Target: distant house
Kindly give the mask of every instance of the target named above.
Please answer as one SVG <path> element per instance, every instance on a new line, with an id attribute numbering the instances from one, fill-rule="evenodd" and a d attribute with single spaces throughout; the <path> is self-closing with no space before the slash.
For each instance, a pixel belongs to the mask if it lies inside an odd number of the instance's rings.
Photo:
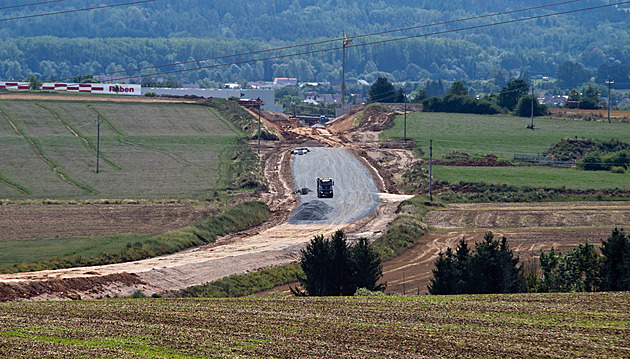
<path id="1" fill-rule="evenodd" d="M 297 86 L 298 84 L 297 78 L 274 78 L 273 87 L 276 88 L 286 87 L 293 86 Z"/>
<path id="2" fill-rule="evenodd" d="M 617 106 L 630 106 L 630 98 L 625 98 L 621 100 L 617 103 Z"/>
<path id="3" fill-rule="evenodd" d="M 267 88 L 268 89 L 272 87 L 272 85 L 267 84 L 259 82 L 249 82 L 249 85 L 253 87 L 251 88 L 258 89 L 263 89 Z"/>
<path id="4" fill-rule="evenodd" d="M 541 102 L 548 106 L 548 107 L 557 108 L 563 108 L 567 100 L 567 96 L 546 96 Z"/>
<path id="5" fill-rule="evenodd" d="M 225 89 L 239 89 L 240 87 L 240 85 L 236 83 L 226 83 L 224 86 Z"/>
<path id="6" fill-rule="evenodd" d="M 339 94 L 323 94 L 316 97 L 315 100 L 318 103 L 331 104 L 340 103 L 341 101 L 341 95 Z"/>

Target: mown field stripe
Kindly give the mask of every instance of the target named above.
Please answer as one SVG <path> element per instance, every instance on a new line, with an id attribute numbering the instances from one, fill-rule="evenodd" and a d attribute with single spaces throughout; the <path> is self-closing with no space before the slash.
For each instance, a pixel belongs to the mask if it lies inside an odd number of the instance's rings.
<path id="1" fill-rule="evenodd" d="M 24 134 L 20 128 L 3 109 L 0 108 L 0 112 L 10 124 L 18 135 L 26 140 L 30 143 L 31 147 L 35 152 L 44 162 L 48 164 L 52 172 L 56 175 L 63 181 L 67 183 L 77 187 L 83 190 L 88 194 L 95 193 L 96 191 L 88 186 L 80 183 L 69 178 L 65 173 L 60 170 L 58 165 L 54 163 L 45 156 L 36 141 L 29 137 Z"/>
<path id="2" fill-rule="evenodd" d="M 64 121 L 58 113 L 50 108 L 47 107 L 40 104 L 36 105 L 47 110 L 73 134 L 77 138 L 81 139 L 85 147 L 90 150 L 96 154 L 97 152 L 96 148 L 92 145 L 88 139 L 81 134 L 78 130 L 74 129 L 71 125 Z M 112 167 L 119 170 L 122 168 L 114 163 L 114 162 L 110 160 L 105 157 L 102 151 L 98 151 L 101 159 Z"/>
<path id="3" fill-rule="evenodd" d="M 238 138 L 244 137 L 245 136 L 243 132 L 238 129 L 234 124 L 227 120 L 215 109 L 211 107 L 207 107 L 208 110 L 218 119 L 225 124 L 227 128 L 231 130 Z"/>
<path id="4" fill-rule="evenodd" d="M 94 105 L 88 104 L 87 107 L 105 121 L 112 131 L 119 136 L 125 136 L 127 135 L 115 127 L 109 119 L 99 111 L 92 106 Z"/>
<path id="5" fill-rule="evenodd" d="M 15 189 L 23 194 L 27 195 L 31 194 L 31 191 L 15 183 L 14 183 L 6 178 L 0 173 L 0 182 L 1 182 L 6 185 Z"/>
<path id="6" fill-rule="evenodd" d="M 223 180 L 224 176 L 225 176 L 227 183 L 228 186 L 230 186 L 229 179 L 232 174 L 232 166 L 231 161 L 224 161 L 224 155 L 225 151 L 229 150 L 234 151 L 238 144 L 230 147 L 224 148 L 220 153 L 218 157 L 219 164 L 217 168 L 218 179 L 215 183 L 214 189 L 216 192 L 216 189 Z M 218 119 L 225 124 L 227 128 L 235 134 L 238 139 L 245 137 L 242 131 L 241 131 L 232 124 L 231 121 L 226 120 L 216 109 L 209 107 L 208 106 L 208 110 Z M 223 168 L 227 167 L 225 170 L 225 175 Z"/>

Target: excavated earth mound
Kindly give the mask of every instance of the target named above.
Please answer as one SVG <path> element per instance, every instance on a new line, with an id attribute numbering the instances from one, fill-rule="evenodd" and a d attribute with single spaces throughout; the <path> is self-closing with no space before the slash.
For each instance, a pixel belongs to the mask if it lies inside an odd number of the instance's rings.
<path id="1" fill-rule="evenodd" d="M 296 221 L 305 221 L 322 220 L 326 219 L 326 216 L 333 208 L 328 205 L 322 201 L 318 200 L 314 200 L 301 204 L 295 211 L 295 213 L 291 219 L 290 223 L 296 223 Z"/>

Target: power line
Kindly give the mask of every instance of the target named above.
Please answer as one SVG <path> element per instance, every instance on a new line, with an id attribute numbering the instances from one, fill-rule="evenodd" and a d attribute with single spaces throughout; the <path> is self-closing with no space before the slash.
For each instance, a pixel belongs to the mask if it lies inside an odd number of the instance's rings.
<path id="1" fill-rule="evenodd" d="M 70 13 L 80 12 L 98 9 L 102 9 L 107 8 L 124 6 L 137 4 L 158 1 L 156 0 L 142 0 L 140 1 L 136 1 L 132 2 L 107 5 L 98 6 L 86 8 L 67 10 L 39 14 L 29 15 L 0 19 L 0 22 L 25 19 L 39 17 L 63 14 Z M 56 0 L 59 1 L 65 1 L 63 0 Z"/>
<path id="2" fill-rule="evenodd" d="M 551 14 L 540 15 L 485 24 L 447 30 L 437 31 L 429 33 L 381 40 L 347 46 L 350 47 L 359 47 L 378 44 L 424 37 L 468 30 L 484 28 L 494 26 L 520 22 L 549 17 L 569 14 L 620 5 L 630 3 L 630 1 L 624 1 L 613 3 L 559 12 Z M 329 52 L 342 49 L 340 46 L 330 48 L 300 52 L 289 54 L 272 56 L 249 60 L 235 61 L 227 63 L 195 67 L 196 68 L 174 70 L 162 72 L 157 72 L 149 74 L 142 74 L 134 76 L 128 76 L 117 78 L 120 80 L 170 74 L 198 70 L 250 63 L 260 61 L 264 61 L 311 54 Z M 292 47 L 308 46 L 308 43 L 303 45 L 295 45 Z M 276 49 L 266 50 L 261 52 L 275 51 Z M 325 42 L 330 42 L 335 40 L 328 40 Z"/>
<path id="3" fill-rule="evenodd" d="M 110 75 L 120 73 L 150 69 L 155 69 L 169 66 L 180 65 L 205 61 L 217 60 L 232 57 L 251 55 L 263 53 L 290 49 L 309 46 L 318 45 L 345 40 L 345 38 L 338 38 L 307 43 L 254 51 L 236 54 L 226 55 L 196 60 L 185 61 L 159 65 L 149 66 L 117 71 L 106 72 L 95 74 L 92 76 L 105 75 Z M 352 39 L 356 39 L 380 35 L 417 29 L 454 23 L 480 19 L 490 17 L 503 15 L 543 8 L 578 2 L 584 0 L 571 0 L 567 1 L 538 6 L 489 14 L 459 19 L 445 21 L 429 24 L 420 25 L 409 27 L 353 36 Z M 60 81 L 66 80 L 71 78 L 57 80 Z"/>
<path id="4" fill-rule="evenodd" d="M 30 6 L 46 4 L 51 3 L 66 1 L 67 0 L 50 0 L 48 1 L 38 2 L 36 3 L 24 4 L 8 6 L 0 7 L 0 10 L 10 9 L 13 8 L 26 7 Z"/>

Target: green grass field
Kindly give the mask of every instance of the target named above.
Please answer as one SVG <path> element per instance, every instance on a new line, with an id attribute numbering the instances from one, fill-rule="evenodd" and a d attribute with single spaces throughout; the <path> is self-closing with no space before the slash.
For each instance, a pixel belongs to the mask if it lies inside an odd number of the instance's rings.
<path id="1" fill-rule="evenodd" d="M 111 253 L 118 252 L 130 243 L 142 242 L 155 236 L 148 235 L 123 235 L 91 237 L 46 238 L 42 238 L 11 240 L 4 240 L 0 241 L 0 267 L 24 263 L 34 263 L 47 260 L 53 257 L 57 257 L 61 258 L 79 254 L 84 257 L 95 257 L 104 253 Z"/>
<path id="2" fill-rule="evenodd" d="M 473 154 L 494 154 L 505 160 L 513 160 L 515 153 L 539 155 L 545 150 L 562 139 L 569 137 L 578 137 L 608 140 L 615 138 L 625 142 L 630 142 L 630 123 L 612 123 L 542 118 L 534 118 L 535 130 L 526 129 L 531 119 L 504 115 L 490 116 L 467 114 L 417 112 L 407 115 L 407 136 L 425 151 L 423 158 L 429 159 L 429 142 L 433 139 L 433 158 L 437 159 L 455 151 Z M 598 171 L 584 171 L 543 166 L 501 167 L 470 167 L 434 166 L 434 174 L 436 178 L 453 182 L 464 181 L 555 188 L 565 187 L 571 189 L 630 189 L 630 176 L 626 174 L 616 174 Z M 402 138 L 404 122 L 402 116 L 397 116 L 394 127 L 383 132 L 385 138 Z"/>
<path id="3" fill-rule="evenodd" d="M 580 137 L 607 140 L 615 138 L 625 142 L 630 142 L 630 123 L 589 122 L 585 121 L 539 118 L 534 119 L 535 130 L 530 130 L 525 127 L 530 124 L 530 119 L 506 115 L 497 115 L 493 116 L 468 114 L 415 112 L 407 115 L 407 136 L 415 141 L 424 150 L 427 160 L 429 155 L 429 142 L 433 139 L 433 154 L 435 159 L 455 151 L 460 151 L 472 154 L 479 153 L 491 153 L 506 159 L 513 159 L 513 153 L 539 154 L 563 138 L 572 137 Z M 395 126 L 383 132 L 383 137 L 394 138 L 402 138 L 404 122 L 402 116 L 397 116 Z"/>
<path id="4" fill-rule="evenodd" d="M 490 184 L 507 184 L 519 186 L 558 188 L 564 187 L 568 189 L 592 189 L 596 190 L 613 189 L 630 189 L 630 176 L 626 174 L 617 174 L 609 172 L 584 171 L 580 170 L 557 168 L 546 166 L 523 166 L 501 167 L 472 167 L 450 166 L 433 166 L 433 172 L 435 177 L 441 180 L 452 182 L 464 181 L 471 182 L 482 182 Z"/>
<path id="5" fill-rule="evenodd" d="M 120 299 L 100 301 L 65 301 L 0 303 L 0 356 L 14 358 L 256 358 L 586 358 L 626 358 L 630 356 L 628 345 L 630 334 L 630 294 L 626 292 L 574 293 L 495 295 L 414 296 L 233 299 Z"/>
<path id="6" fill-rule="evenodd" d="M 13 199 L 32 199 L 43 198 L 66 199 L 115 198 L 146 198 L 150 199 L 177 198 L 203 199 L 216 190 L 228 187 L 230 158 L 242 133 L 210 108 L 192 104 L 142 103 L 71 101 L 0 100 L 0 140 L 0 198 Z M 97 112 L 101 119 L 99 148 L 100 152 L 99 173 L 96 173 L 97 125 Z"/>

